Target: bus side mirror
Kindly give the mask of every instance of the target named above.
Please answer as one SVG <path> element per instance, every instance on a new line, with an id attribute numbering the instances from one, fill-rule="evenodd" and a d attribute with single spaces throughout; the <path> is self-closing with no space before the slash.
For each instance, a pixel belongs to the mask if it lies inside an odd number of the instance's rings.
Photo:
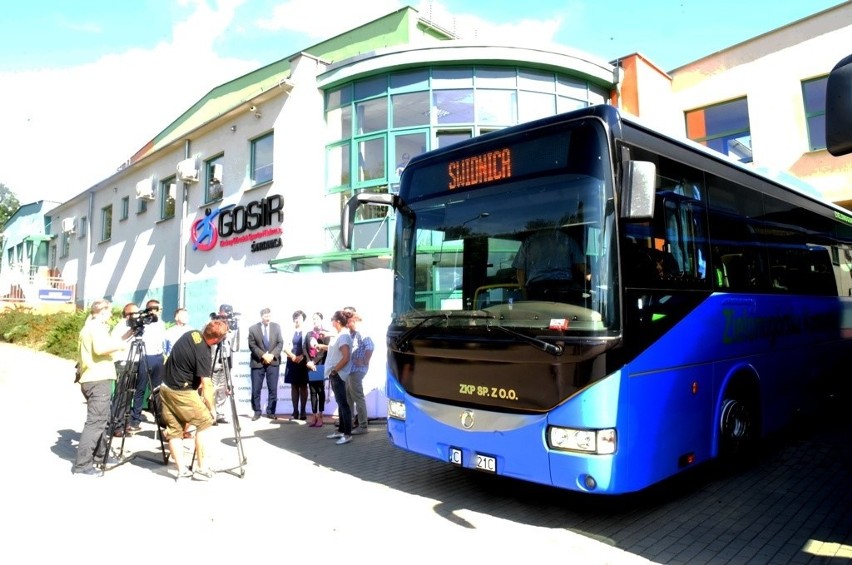
<path id="1" fill-rule="evenodd" d="M 621 206 L 621 216 L 626 219 L 633 219 L 637 220 L 653 218 L 654 214 L 656 171 L 656 166 L 653 162 L 643 161 L 628 161 L 624 169 Z"/>
<path id="2" fill-rule="evenodd" d="M 341 217 L 341 240 L 343 249 L 350 249 L 351 247 L 355 215 L 358 207 L 362 204 L 371 204 L 388 206 L 393 208 L 397 208 L 398 196 L 386 193 L 375 193 L 363 192 L 355 195 L 348 200 L 344 206 Z"/>
<path id="3" fill-rule="evenodd" d="M 829 153 L 835 156 L 841 156 L 852 152 L 852 55 L 848 55 L 834 66 L 828 78 L 826 86 L 826 130 L 826 143 Z"/>

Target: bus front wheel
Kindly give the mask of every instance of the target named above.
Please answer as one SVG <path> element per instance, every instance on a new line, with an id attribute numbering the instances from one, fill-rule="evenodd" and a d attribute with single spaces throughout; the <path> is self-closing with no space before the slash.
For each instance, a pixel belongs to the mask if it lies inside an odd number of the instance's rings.
<path id="1" fill-rule="evenodd" d="M 757 432 L 758 422 L 756 418 L 756 410 L 752 403 L 743 395 L 727 395 L 722 405 L 720 420 L 720 456 L 724 459 L 742 459 L 747 457 L 751 452 L 758 434 Z"/>

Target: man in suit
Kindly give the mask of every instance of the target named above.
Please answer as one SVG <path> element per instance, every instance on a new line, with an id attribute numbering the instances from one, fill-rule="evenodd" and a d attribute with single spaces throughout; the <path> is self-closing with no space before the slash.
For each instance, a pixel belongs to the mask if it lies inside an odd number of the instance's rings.
<path id="1" fill-rule="evenodd" d="M 253 413 L 252 421 L 257 420 L 261 417 L 261 391 L 265 381 L 268 395 L 266 411 L 267 415 L 273 419 L 277 419 L 276 413 L 277 395 L 281 354 L 284 343 L 280 325 L 271 321 L 271 309 L 263 308 L 260 313 L 262 321 L 251 326 L 248 333 L 248 343 L 251 356 L 250 362 L 251 382 L 252 389 L 251 398 Z"/>

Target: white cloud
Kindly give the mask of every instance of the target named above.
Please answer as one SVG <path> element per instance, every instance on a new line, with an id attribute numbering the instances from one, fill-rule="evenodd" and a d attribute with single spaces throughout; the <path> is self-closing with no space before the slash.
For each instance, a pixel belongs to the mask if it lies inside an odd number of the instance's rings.
<path id="1" fill-rule="evenodd" d="M 193 3 L 196 8 L 189 18 L 174 25 L 171 35 L 150 50 L 134 49 L 104 56 L 93 63 L 70 68 L 8 73 L 0 73 L 4 102 L 0 108 L 0 179 L 25 203 L 43 199 L 65 201 L 112 175 L 121 164 L 212 88 L 258 67 L 258 62 L 223 58 L 212 49 L 216 39 L 226 32 L 236 9 L 244 0 L 220 1 L 215 10 L 202 1 Z"/>
<path id="2" fill-rule="evenodd" d="M 221 57 L 214 48 L 218 39 L 234 32 L 234 13 L 246 0 L 219 0 L 215 3 L 203 0 L 184 0 L 183 4 L 194 8 L 190 16 L 176 24 L 155 47 L 109 54 L 92 63 L 69 68 L 19 72 L 0 72 L 3 102 L 0 106 L 0 181 L 8 186 L 24 203 L 42 199 L 65 201 L 112 175 L 118 167 L 212 88 L 257 68 L 259 62 Z M 401 8 L 405 4 L 396 0 L 372 0 L 366 3 L 349 0 L 292 0 L 276 7 L 272 18 L 261 23 L 268 30 L 293 30 L 323 40 Z M 525 20 L 497 26 L 473 15 L 451 14 L 438 2 L 420 2 L 420 14 L 450 19 L 446 26 L 457 25 L 461 29 L 476 29 L 479 39 L 527 42 L 532 38 L 550 40 L 562 21 L 558 18 L 542 21 Z"/>
<path id="3" fill-rule="evenodd" d="M 395 0 L 373 0 L 361 2 L 349 0 L 290 0 L 276 6 L 270 18 L 259 20 L 255 23 L 261 28 L 272 31 L 288 30 L 306 34 L 310 37 L 319 40 L 331 37 L 390 13 L 412 3 Z M 415 6 L 422 17 L 429 19 L 447 30 L 458 34 L 465 39 L 481 39 L 486 41 L 538 43 L 552 41 L 562 22 L 561 16 L 545 20 L 526 19 L 506 24 L 495 24 L 477 16 L 460 12 L 452 13 L 440 2 L 422 0 Z"/>
<path id="4" fill-rule="evenodd" d="M 403 4 L 397 0 L 370 0 L 366 1 L 348 0 L 290 0 L 276 6 L 270 18 L 256 21 L 259 28 L 274 31 L 286 30 L 303 33 L 314 39 L 326 39 L 373 20 L 401 8 Z"/>

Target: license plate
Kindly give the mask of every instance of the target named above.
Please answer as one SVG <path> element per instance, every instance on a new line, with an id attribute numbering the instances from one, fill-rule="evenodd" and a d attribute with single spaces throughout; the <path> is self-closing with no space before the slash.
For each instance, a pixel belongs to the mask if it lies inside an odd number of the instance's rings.
<path id="1" fill-rule="evenodd" d="M 496 457 L 488 456 L 480 454 L 475 454 L 475 469 L 491 473 L 497 473 L 496 464 Z"/>
<path id="2" fill-rule="evenodd" d="M 477 470 L 493 473 L 497 472 L 496 457 L 479 454 L 474 454 L 474 463 L 473 467 Z M 450 448 L 448 454 L 448 459 L 451 464 L 459 466 L 464 466 L 464 460 L 462 450 L 457 448 Z"/>

